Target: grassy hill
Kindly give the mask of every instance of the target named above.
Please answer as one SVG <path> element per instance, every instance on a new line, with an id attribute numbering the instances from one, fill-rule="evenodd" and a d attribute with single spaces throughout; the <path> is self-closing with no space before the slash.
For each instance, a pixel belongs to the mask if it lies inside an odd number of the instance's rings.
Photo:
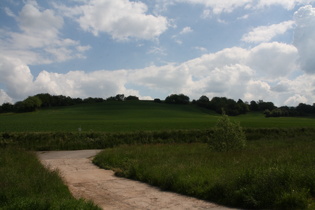
<path id="1" fill-rule="evenodd" d="M 26 132 L 30 131 L 34 132 L 41 131 L 78 131 L 79 127 L 83 131 L 119 132 L 159 130 L 192 129 L 206 129 L 214 126 L 219 115 L 211 111 L 192 105 L 178 105 L 159 103 L 155 103 L 151 101 L 126 101 L 122 102 L 116 101 L 111 102 L 107 102 L 91 104 L 86 104 L 64 107 L 50 108 L 28 113 L 18 113 L 0 114 L 0 132 Z M 240 121 L 242 126 L 247 127 L 278 127 L 282 128 L 293 127 L 315 127 L 315 118 L 265 118 L 262 113 L 249 113 L 249 114 L 232 117 L 232 120 Z"/>

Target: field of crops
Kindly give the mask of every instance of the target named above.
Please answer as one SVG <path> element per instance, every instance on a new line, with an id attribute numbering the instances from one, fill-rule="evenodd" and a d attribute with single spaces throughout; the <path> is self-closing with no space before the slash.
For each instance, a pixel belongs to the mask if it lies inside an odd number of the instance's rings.
<path id="1" fill-rule="evenodd" d="M 218 119 L 219 115 L 211 111 L 192 105 L 179 105 L 156 103 L 149 101 L 126 101 L 124 102 L 107 102 L 91 104 L 85 104 L 66 107 L 62 107 L 47 109 L 29 113 L 18 113 L 0 114 L 0 132 L 37 132 L 41 131 L 48 132 L 60 131 L 75 132 L 79 130 L 86 132 L 94 131 L 105 132 L 120 132 L 145 131 L 172 130 L 177 130 L 206 129 L 213 127 Z M 243 127 L 260 128 L 279 128 L 302 127 L 315 127 L 315 118 L 265 118 L 262 113 L 248 113 L 248 114 L 230 118 L 233 120 L 239 121 Z"/>

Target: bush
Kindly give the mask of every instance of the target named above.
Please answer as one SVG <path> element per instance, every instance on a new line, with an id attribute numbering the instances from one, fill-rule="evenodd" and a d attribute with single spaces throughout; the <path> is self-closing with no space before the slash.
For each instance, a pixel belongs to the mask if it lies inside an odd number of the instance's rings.
<path id="1" fill-rule="evenodd" d="M 238 122 L 231 122 L 229 118 L 226 114 L 223 114 L 221 118 L 218 120 L 217 124 L 214 129 L 213 136 L 208 143 L 209 143 L 209 145 L 213 150 L 223 152 L 221 151 L 226 151 L 240 149 L 244 148 L 246 144 L 246 137 L 244 132 L 242 128 Z"/>

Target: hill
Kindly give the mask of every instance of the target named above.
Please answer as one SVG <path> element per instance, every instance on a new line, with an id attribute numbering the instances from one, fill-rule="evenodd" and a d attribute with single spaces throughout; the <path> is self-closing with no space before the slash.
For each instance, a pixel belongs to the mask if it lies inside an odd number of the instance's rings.
<path id="1" fill-rule="evenodd" d="M 75 132 L 79 130 L 83 131 L 120 132 L 155 130 L 196 129 L 206 129 L 215 125 L 217 119 L 220 115 L 208 110 L 192 104 L 182 105 L 175 104 L 155 103 L 151 101 L 106 101 L 99 103 L 74 105 L 72 106 L 48 108 L 34 112 L 24 113 L 12 113 L 0 114 L 0 132 L 15 132 L 68 131 Z M 242 126 L 247 127 L 315 127 L 315 122 L 314 118 L 265 118 L 262 113 L 253 112 L 235 117 L 230 117 L 234 120 L 240 121 Z"/>

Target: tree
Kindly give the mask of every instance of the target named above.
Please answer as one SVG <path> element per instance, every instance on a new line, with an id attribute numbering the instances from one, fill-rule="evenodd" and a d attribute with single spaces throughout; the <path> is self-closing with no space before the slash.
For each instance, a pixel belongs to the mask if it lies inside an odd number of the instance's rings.
<path id="1" fill-rule="evenodd" d="M 210 101 L 208 97 L 204 95 L 202 95 L 196 102 L 197 105 L 202 107 L 209 108 L 210 104 Z"/>
<path id="2" fill-rule="evenodd" d="M 171 95 L 166 97 L 165 102 L 171 104 L 189 104 L 190 100 L 189 97 L 183 94 L 178 94 L 180 95 L 175 94 L 171 94 Z"/>
<path id="3" fill-rule="evenodd" d="M 136 96 L 133 96 L 131 95 L 127 97 L 126 96 L 125 100 L 133 101 L 137 101 L 140 99 Z"/>
<path id="4" fill-rule="evenodd" d="M 155 98 L 154 101 L 156 103 L 161 103 L 162 102 L 159 98 Z"/>
<path id="5" fill-rule="evenodd" d="M 251 101 L 250 104 L 250 110 L 253 111 L 258 111 L 258 103 L 257 105 L 256 101 Z"/>
<path id="6" fill-rule="evenodd" d="M 210 102 L 210 108 L 217 112 L 217 113 L 222 114 L 222 110 L 226 110 L 227 109 L 226 105 L 227 101 L 227 98 L 223 97 L 213 97 Z"/>
<path id="7" fill-rule="evenodd" d="M 309 105 L 302 103 L 300 103 L 296 108 L 296 110 L 302 114 L 307 114 L 314 113 L 314 106 Z"/>
<path id="8" fill-rule="evenodd" d="M 90 104 L 93 103 L 99 103 L 104 101 L 104 99 L 102 98 L 97 98 L 87 97 L 89 98 L 85 98 L 82 102 Z M 75 101 L 74 99 L 73 102 Z"/>
<path id="9" fill-rule="evenodd" d="M 125 99 L 125 98 L 124 94 L 117 94 L 115 98 L 116 98 L 117 101 L 124 101 Z"/>
<path id="10" fill-rule="evenodd" d="M 37 97 L 42 101 L 42 105 L 40 106 L 45 107 L 49 107 L 53 106 L 53 96 L 49 95 L 51 94 L 46 93 L 43 93 L 35 95 Z"/>
<path id="11" fill-rule="evenodd" d="M 257 106 L 258 104 L 258 109 L 259 111 L 263 111 L 267 109 L 270 110 L 272 110 L 276 108 L 272 102 L 264 102 L 263 100 L 259 100 Z"/>
<path id="12" fill-rule="evenodd" d="M 10 103 L 3 103 L 1 107 L 0 105 L 0 113 L 14 112 L 14 105 Z"/>
<path id="13" fill-rule="evenodd" d="M 38 98 L 40 97 L 35 96 L 31 96 L 21 102 L 17 102 L 15 105 L 15 107 L 16 111 L 21 112 L 31 112 L 36 110 L 41 107 L 42 101 Z"/>
<path id="14" fill-rule="evenodd" d="M 240 98 L 237 102 L 237 106 L 238 104 L 240 114 L 247 114 L 245 113 L 249 112 L 249 107 L 247 103 L 244 103 Z"/>
<path id="15" fill-rule="evenodd" d="M 204 95 L 203 95 L 196 101 L 205 103 L 210 101 L 208 97 Z"/>
<path id="16" fill-rule="evenodd" d="M 246 145 L 246 137 L 244 132 L 242 128 L 238 122 L 231 122 L 228 116 L 222 111 L 223 113 L 221 117 L 222 118 L 219 118 L 217 123 L 214 129 L 213 137 L 208 143 L 211 149 L 216 150 L 214 151 L 224 152 L 232 150 L 236 150 L 244 148 Z"/>

